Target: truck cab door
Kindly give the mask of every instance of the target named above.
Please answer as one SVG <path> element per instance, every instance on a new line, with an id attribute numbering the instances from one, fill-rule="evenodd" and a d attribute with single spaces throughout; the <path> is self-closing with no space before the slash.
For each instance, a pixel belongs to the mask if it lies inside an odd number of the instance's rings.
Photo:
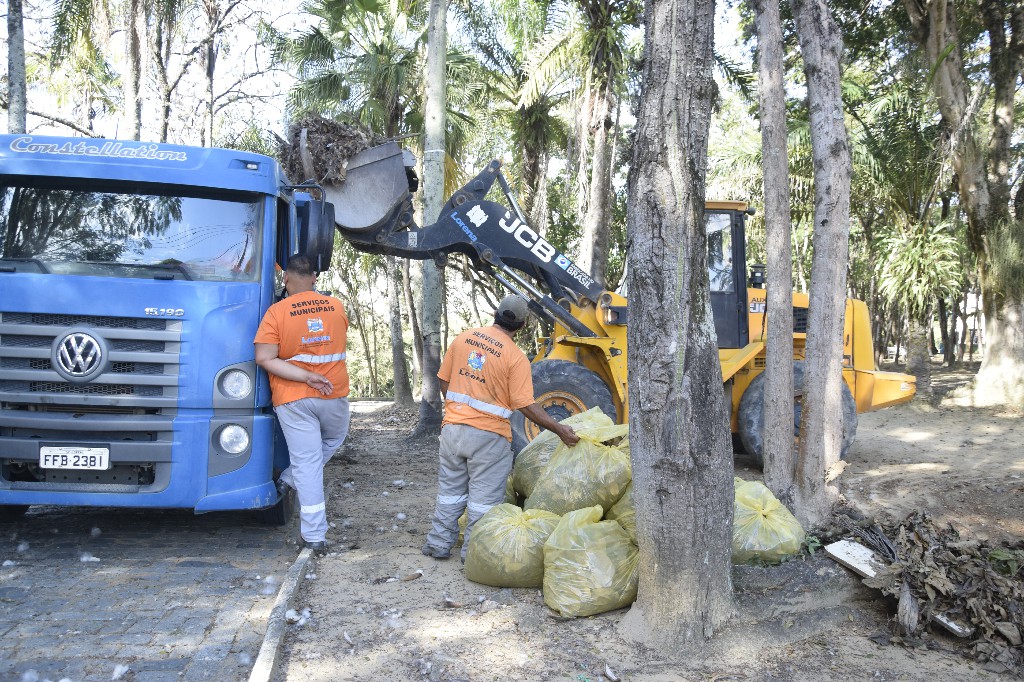
<path id="1" fill-rule="evenodd" d="M 719 348 L 742 348 L 748 344 L 748 321 L 747 314 L 744 229 L 744 215 L 738 211 L 721 211 L 705 210 L 705 223 L 707 238 L 707 261 L 709 276 L 711 303 Z"/>

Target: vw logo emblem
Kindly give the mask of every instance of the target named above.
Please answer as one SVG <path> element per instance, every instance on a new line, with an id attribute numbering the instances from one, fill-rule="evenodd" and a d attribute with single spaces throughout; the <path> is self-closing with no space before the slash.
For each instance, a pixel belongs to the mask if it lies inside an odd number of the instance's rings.
<path id="1" fill-rule="evenodd" d="M 84 378 L 95 372 L 101 365 L 103 357 L 102 347 L 95 337 L 82 332 L 73 332 L 66 335 L 59 343 L 55 359 L 59 369 L 68 377 L 79 378 Z"/>

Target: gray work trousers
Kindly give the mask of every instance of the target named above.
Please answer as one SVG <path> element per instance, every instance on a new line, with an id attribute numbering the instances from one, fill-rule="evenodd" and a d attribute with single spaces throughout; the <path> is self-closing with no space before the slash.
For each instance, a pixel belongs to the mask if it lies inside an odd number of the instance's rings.
<path id="1" fill-rule="evenodd" d="M 323 477 L 324 466 L 344 441 L 349 430 L 350 412 L 347 398 L 326 399 L 314 398 L 305 398 L 275 407 L 276 412 L 289 449 L 290 466 L 281 473 L 280 480 L 297 491 L 300 508 L 300 530 L 302 538 L 308 542 L 319 542 L 324 540 L 328 527 L 326 516 Z"/>
<path id="2" fill-rule="evenodd" d="M 468 509 L 468 522 L 465 530 L 461 553 L 465 557 L 472 529 L 478 519 L 492 507 L 503 502 L 508 478 L 514 460 L 510 444 L 503 436 L 466 425 L 445 425 L 440 435 L 438 493 L 431 529 L 427 537 L 427 546 L 450 550 L 458 538 L 458 520 L 464 511 Z"/>

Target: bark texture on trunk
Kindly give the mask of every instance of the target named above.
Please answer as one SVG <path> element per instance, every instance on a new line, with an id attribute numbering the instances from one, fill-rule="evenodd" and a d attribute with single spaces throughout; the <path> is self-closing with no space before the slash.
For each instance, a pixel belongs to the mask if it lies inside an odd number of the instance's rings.
<path id="1" fill-rule="evenodd" d="M 7 16 L 8 40 L 8 133 L 13 134 L 25 133 L 27 129 L 27 96 L 24 33 L 23 0 L 9 0 Z"/>
<path id="2" fill-rule="evenodd" d="M 142 44 L 142 34 L 140 24 L 144 26 L 143 15 L 143 4 L 141 0 L 129 0 L 126 9 L 125 32 L 126 53 L 124 99 L 125 118 L 129 139 L 141 141 L 142 111 L 142 103 L 141 92 L 143 67 Z"/>
<path id="3" fill-rule="evenodd" d="M 807 337 L 805 390 L 802 406 L 799 449 L 796 476 L 798 502 L 795 513 L 805 528 L 817 527 L 829 517 L 839 496 L 838 489 L 829 482 L 830 470 L 838 464 L 842 441 L 842 375 L 841 371 L 848 257 L 851 162 L 841 94 L 840 67 L 843 46 L 841 34 L 824 0 L 794 0 L 793 9 L 807 80 L 815 194 L 813 250 Z"/>
<path id="4" fill-rule="evenodd" d="M 929 325 L 912 318 L 909 323 L 909 329 L 907 343 L 907 372 L 917 377 L 916 388 L 916 397 L 927 402 L 931 401 L 933 397 L 932 388 L 928 333 Z M 930 314 L 925 318 L 930 320 Z"/>
<path id="5" fill-rule="evenodd" d="M 432 223 L 437 220 L 444 202 L 445 156 L 445 95 L 446 23 L 447 5 L 443 0 L 431 0 L 428 24 L 428 49 L 426 73 L 425 133 L 423 163 L 424 171 L 423 212 L 426 220 Z M 422 389 L 417 434 L 439 430 L 442 414 L 442 406 L 439 382 L 436 375 L 440 366 L 441 350 L 442 283 L 445 272 L 432 261 L 428 260 L 422 263 Z"/>
<path id="6" fill-rule="evenodd" d="M 792 508 L 795 466 L 793 428 L 794 413 L 793 378 L 792 248 L 789 189 L 782 33 L 779 0 L 754 0 L 757 34 L 764 199 L 767 251 L 767 338 L 764 403 L 764 476 L 767 487 L 781 500 Z"/>
<path id="7" fill-rule="evenodd" d="M 620 623 L 619 634 L 672 654 L 694 649 L 718 630 L 733 611 L 730 567 L 733 505 L 732 454 L 710 302 L 703 210 L 709 120 L 716 90 L 712 76 L 713 5 L 696 0 L 649 0 L 645 5 L 646 32 L 643 86 L 629 186 L 628 228 L 631 236 L 629 283 L 631 315 L 628 338 L 631 450 L 640 560 L 638 600 Z"/>
<path id="8" fill-rule="evenodd" d="M 611 83 L 604 83 L 598 90 L 595 97 L 590 132 L 593 141 L 587 209 L 584 219 L 580 261 L 579 266 L 601 284 L 607 284 L 607 261 L 609 242 L 611 179 L 611 149 L 609 133 L 613 125 Z"/>
<path id="9" fill-rule="evenodd" d="M 394 383 L 394 400 L 397 405 L 407 408 L 413 406 L 413 399 L 408 369 L 406 361 L 401 312 L 401 303 L 402 274 L 396 258 L 392 256 L 385 256 L 388 286 L 389 318 L 392 349 L 392 359 Z"/>

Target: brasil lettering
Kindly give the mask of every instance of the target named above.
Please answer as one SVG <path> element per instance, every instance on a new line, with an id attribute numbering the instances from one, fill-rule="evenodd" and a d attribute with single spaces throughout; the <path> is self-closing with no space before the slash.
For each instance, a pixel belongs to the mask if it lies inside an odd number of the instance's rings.
<path id="1" fill-rule="evenodd" d="M 34 142 L 31 136 L 15 138 L 9 145 L 11 151 L 21 153 L 49 154 L 71 156 L 87 156 L 117 158 L 128 158 L 167 161 L 187 161 L 187 152 L 163 150 L 156 144 L 125 144 L 121 142 L 105 142 L 101 145 L 83 141 L 75 143 L 67 142 L 63 144 Z"/>

